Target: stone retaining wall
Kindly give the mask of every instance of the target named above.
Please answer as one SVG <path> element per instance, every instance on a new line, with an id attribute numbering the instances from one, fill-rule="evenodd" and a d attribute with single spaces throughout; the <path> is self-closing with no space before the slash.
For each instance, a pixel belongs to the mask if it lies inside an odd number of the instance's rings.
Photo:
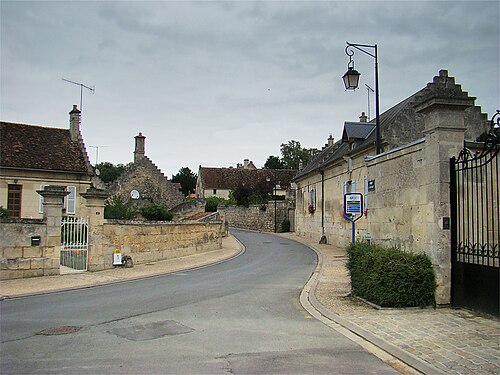
<path id="1" fill-rule="evenodd" d="M 201 223 L 197 222 L 177 223 L 156 223 L 125 221 L 109 221 L 103 225 L 102 240 L 102 254 L 91 253 L 92 265 L 88 266 L 93 270 L 113 268 L 113 254 L 116 249 L 120 250 L 123 255 L 131 256 L 135 264 L 147 263 L 176 258 L 221 248 L 223 231 L 222 222 Z"/>
<path id="2" fill-rule="evenodd" d="M 230 227 L 269 232 L 274 232 L 275 220 L 275 211 L 274 200 L 266 204 L 256 205 L 251 205 L 248 207 L 232 205 L 225 207 L 219 205 L 218 209 L 222 219 L 226 221 Z M 276 228 L 279 232 L 283 220 L 288 218 L 288 203 L 284 201 L 276 201 Z"/>

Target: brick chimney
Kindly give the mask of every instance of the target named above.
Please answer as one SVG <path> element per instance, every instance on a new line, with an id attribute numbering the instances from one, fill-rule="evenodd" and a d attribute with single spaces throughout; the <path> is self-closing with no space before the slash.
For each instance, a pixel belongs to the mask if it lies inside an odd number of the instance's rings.
<path id="1" fill-rule="evenodd" d="M 81 111 L 77 109 L 77 105 L 73 105 L 73 109 L 69 112 L 70 118 L 70 131 L 71 141 L 76 142 L 78 141 L 81 136 L 80 130 L 81 116 Z"/>
<path id="2" fill-rule="evenodd" d="M 142 135 L 142 132 L 138 132 L 140 133 L 135 137 L 135 144 L 134 159 L 134 163 L 141 159 L 145 158 L 145 139 L 146 137 Z"/>
<path id="3" fill-rule="evenodd" d="M 368 117 L 366 116 L 365 112 L 362 112 L 360 117 L 359 118 L 359 122 L 367 122 Z"/>
<path id="4" fill-rule="evenodd" d="M 244 161 L 243 168 L 248 169 L 249 167 L 250 160 L 248 159 L 244 159 Z"/>

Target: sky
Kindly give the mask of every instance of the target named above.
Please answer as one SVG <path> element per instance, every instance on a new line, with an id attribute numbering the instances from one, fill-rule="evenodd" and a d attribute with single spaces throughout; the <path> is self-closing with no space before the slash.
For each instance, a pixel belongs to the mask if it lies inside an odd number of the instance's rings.
<path id="1" fill-rule="evenodd" d="M 185 166 L 197 173 L 199 167 L 234 167 L 248 158 L 260 169 L 270 155 L 280 156 L 280 145 L 294 139 L 307 148 L 322 148 L 331 133 L 336 140 L 341 137 L 344 121 L 356 121 L 363 111 L 375 117 L 374 96 L 365 85 L 374 88 L 374 58 L 359 52 L 354 55 L 355 68 L 361 73 L 359 90 L 346 92 L 341 78 L 347 69 L 346 42 L 378 45 L 380 108 L 381 113 L 426 86 L 441 69 L 447 70 L 490 118 L 500 106 L 500 58 L 499 1 L 461 1 L 202 1 L 198 2 L 150 1 L 2 1 L 0 5 L 1 18 L 0 119 L 4 121 L 63 128 L 69 127 L 69 111 L 82 100 L 82 133 L 91 162 L 127 163 L 133 160 L 134 138 L 141 131 L 146 138 L 146 154 L 169 178 Z M 94 88 L 94 92 L 63 80 L 62 78 Z"/>

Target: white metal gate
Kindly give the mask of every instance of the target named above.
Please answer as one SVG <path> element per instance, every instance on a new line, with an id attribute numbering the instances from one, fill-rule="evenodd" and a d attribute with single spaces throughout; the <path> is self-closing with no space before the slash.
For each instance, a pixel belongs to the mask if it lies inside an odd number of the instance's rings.
<path id="1" fill-rule="evenodd" d="M 63 217 L 61 223 L 61 247 L 60 262 L 61 266 L 68 267 L 73 270 L 86 271 L 88 262 L 88 218 Z"/>

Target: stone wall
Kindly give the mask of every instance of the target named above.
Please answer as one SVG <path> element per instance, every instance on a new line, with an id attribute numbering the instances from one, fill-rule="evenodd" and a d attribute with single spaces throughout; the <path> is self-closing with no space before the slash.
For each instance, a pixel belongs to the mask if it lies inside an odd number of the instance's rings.
<path id="1" fill-rule="evenodd" d="M 225 207 L 221 206 L 217 207 L 222 219 L 226 221 L 230 227 L 269 232 L 275 232 L 275 207 L 274 200 L 266 204 L 256 205 L 251 205 L 248 207 L 232 205 Z M 276 201 L 276 228 L 279 232 L 283 220 L 288 219 L 288 202 L 284 201 Z"/>
<path id="2" fill-rule="evenodd" d="M 103 225 L 101 238 L 102 242 L 102 251 L 99 255 L 94 252 L 91 256 L 92 262 L 89 267 L 92 271 L 113 268 L 113 254 L 116 249 L 120 250 L 123 255 L 131 256 L 135 264 L 147 263 L 176 258 L 222 248 L 222 222 L 200 223 L 196 222 L 174 223 L 119 221 L 110 220 Z"/>
<path id="3" fill-rule="evenodd" d="M 2 219 L 0 222 L 0 280 L 55 275 L 59 274 L 59 246 L 54 246 L 47 243 L 47 225 L 42 219 Z M 32 238 L 40 238 L 39 244 L 32 244 Z"/>

